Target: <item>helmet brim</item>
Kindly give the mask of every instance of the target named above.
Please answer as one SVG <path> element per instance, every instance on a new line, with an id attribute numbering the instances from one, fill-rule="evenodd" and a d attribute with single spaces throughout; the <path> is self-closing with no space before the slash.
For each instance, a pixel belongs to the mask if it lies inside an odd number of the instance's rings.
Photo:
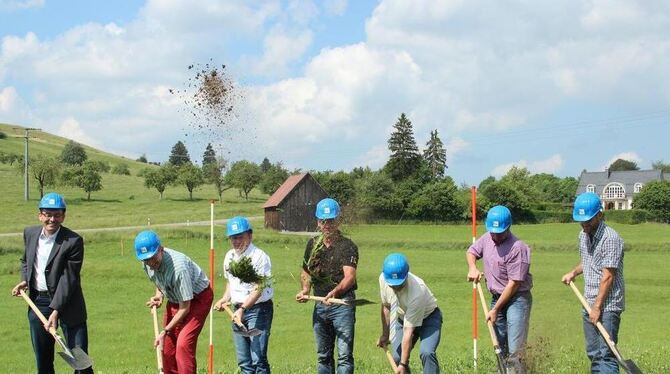
<path id="1" fill-rule="evenodd" d="M 598 212 L 597 212 L 594 214 L 589 216 L 585 215 L 580 215 L 576 213 L 573 212 L 573 220 L 577 222 L 585 222 L 590 220 L 598 214 Z"/>
<path id="2" fill-rule="evenodd" d="M 396 278 L 396 279 L 384 277 L 386 283 L 390 286 L 397 286 L 401 285 L 406 281 L 406 277 L 404 278 Z"/>
<path id="3" fill-rule="evenodd" d="M 498 234 L 505 232 L 511 225 L 501 228 L 502 227 L 496 227 L 488 226 L 488 224 L 486 228 L 488 232 Z"/>
<path id="4" fill-rule="evenodd" d="M 158 248 L 154 249 L 156 250 L 145 252 L 147 253 L 140 254 L 136 256 L 140 262 L 148 259 L 154 256 L 158 250 Z"/>

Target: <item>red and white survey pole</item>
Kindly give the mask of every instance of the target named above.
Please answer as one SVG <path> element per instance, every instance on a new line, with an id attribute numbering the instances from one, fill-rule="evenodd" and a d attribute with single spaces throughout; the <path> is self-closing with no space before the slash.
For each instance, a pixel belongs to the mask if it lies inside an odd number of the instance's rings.
<path id="1" fill-rule="evenodd" d="M 214 205 L 217 200 L 210 200 L 210 250 L 209 254 L 210 286 L 213 292 L 214 290 L 214 279 L 215 281 L 214 272 L 214 264 L 215 266 L 214 257 Z M 214 311 L 210 310 L 209 322 L 209 341 L 208 364 L 208 373 L 211 374 L 213 373 L 213 360 L 214 356 L 213 337 L 213 312 Z"/>
<path id="2" fill-rule="evenodd" d="M 477 371 L 477 361 L 478 363 L 477 352 L 478 326 L 477 319 L 477 292 L 476 281 L 472 281 L 472 316 L 473 350 L 473 366 L 475 371 Z M 471 190 L 472 228 L 472 243 L 475 244 L 477 232 L 476 225 L 476 187 L 472 186 Z"/>

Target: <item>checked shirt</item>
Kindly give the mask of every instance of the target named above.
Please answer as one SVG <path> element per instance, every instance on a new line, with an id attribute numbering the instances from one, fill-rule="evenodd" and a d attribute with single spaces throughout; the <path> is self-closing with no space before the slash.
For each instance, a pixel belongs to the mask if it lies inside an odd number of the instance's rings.
<path id="1" fill-rule="evenodd" d="M 624 255 L 624 242 L 617 232 L 608 226 L 603 222 L 601 222 L 592 238 L 582 230 L 579 236 L 579 245 L 585 283 L 584 290 L 585 297 L 591 306 L 596 300 L 602 276 L 603 268 L 616 268 L 615 277 L 611 288 L 604 302 L 602 309 L 604 311 L 621 311 L 625 310 L 624 293 L 623 261 Z"/>

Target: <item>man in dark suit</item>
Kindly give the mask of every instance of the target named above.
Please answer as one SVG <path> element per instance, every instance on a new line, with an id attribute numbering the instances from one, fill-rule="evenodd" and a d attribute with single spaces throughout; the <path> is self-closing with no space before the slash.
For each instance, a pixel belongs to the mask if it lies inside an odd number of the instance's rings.
<path id="1" fill-rule="evenodd" d="M 48 193 L 40 200 L 38 217 L 43 225 L 28 227 L 24 230 L 24 240 L 25 250 L 21 260 L 21 282 L 12 289 L 12 295 L 20 296 L 20 290 L 29 290 L 30 297 L 47 319 L 47 323 L 43 324 L 34 312 L 29 309 L 28 316 L 32 343 L 36 359 L 38 373 L 54 373 L 54 340 L 48 331 L 51 327 L 57 328 L 60 321 L 67 344 L 70 348 L 80 347 L 84 352 L 88 352 L 88 337 L 86 321 L 86 308 L 80 280 L 80 275 L 84 254 L 84 245 L 82 237 L 62 225 L 65 219 L 66 205 L 62 196 L 56 193 Z M 93 373 L 91 367 L 78 373 Z"/>

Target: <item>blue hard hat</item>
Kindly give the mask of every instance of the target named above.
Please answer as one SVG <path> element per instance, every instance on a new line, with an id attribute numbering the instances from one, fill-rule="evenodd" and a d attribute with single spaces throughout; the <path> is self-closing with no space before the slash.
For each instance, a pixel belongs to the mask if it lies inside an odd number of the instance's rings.
<path id="1" fill-rule="evenodd" d="M 385 281 L 388 285 L 393 286 L 398 286 L 404 283 L 406 279 L 409 272 L 409 265 L 406 258 L 403 254 L 397 253 L 392 253 L 385 258 L 382 269 Z"/>
<path id="2" fill-rule="evenodd" d="M 340 212 L 340 207 L 338 203 L 334 199 L 330 198 L 325 198 L 320 201 L 317 205 L 315 214 L 317 218 L 322 220 L 329 219 L 333 219 L 338 217 Z"/>
<path id="3" fill-rule="evenodd" d="M 134 245 L 136 253 L 136 257 L 141 261 L 148 259 L 154 256 L 161 244 L 160 240 L 158 236 L 155 232 L 148 230 L 140 232 L 136 237 Z"/>
<path id="4" fill-rule="evenodd" d="M 235 216 L 227 221 L 227 226 L 226 235 L 229 237 L 253 230 L 249 222 L 245 217 L 239 216 Z"/>
<path id="5" fill-rule="evenodd" d="M 574 204 L 573 215 L 573 220 L 580 222 L 584 222 L 589 220 L 602 210 L 602 206 L 601 201 L 599 197 L 596 193 L 592 192 L 586 192 L 579 195 L 576 199 Z"/>
<path id="6" fill-rule="evenodd" d="M 485 224 L 488 232 L 497 234 L 505 232 L 512 224 L 512 216 L 510 211 L 506 206 L 498 205 L 493 207 L 488 211 Z"/>
<path id="7" fill-rule="evenodd" d="M 38 208 L 41 209 L 59 209 L 66 210 L 66 204 L 64 199 L 59 193 L 51 192 L 44 195 L 40 201 Z"/>

